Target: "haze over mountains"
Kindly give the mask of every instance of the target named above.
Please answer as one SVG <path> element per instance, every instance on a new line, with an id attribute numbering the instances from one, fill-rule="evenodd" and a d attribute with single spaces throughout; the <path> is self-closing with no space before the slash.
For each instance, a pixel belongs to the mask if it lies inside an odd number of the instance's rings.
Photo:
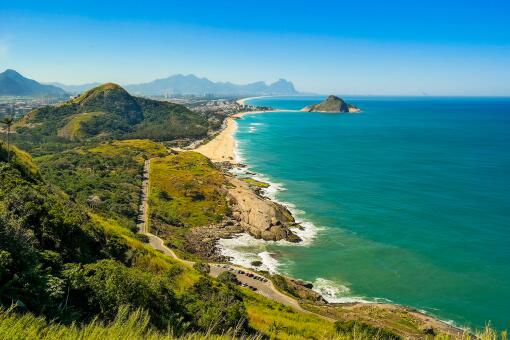
<path id="1" fill-rule="evenodd" d="M 280 79 L 273 83 L 269 84 L 262 81 L 241 85 L 228 82 L 214 82 L 206 78 L 200 78 L 194 75 L 184 75 L 179 74 L 145 83 L 124 85 L 124 88 L 133 95 L 191 95 L 204 96 L 208 95 L 223 96 L 277 95 L 292 95 L 300 93 L 295 88 L 293 83 L 284 79 Z M 77 94 L 82 93 L 100 85 L 99 82 L 77 85 L 68 85 L 56 82 L 45 84 L 24 77 L 14 70 L 7 70 L 0 74 L 0 95 L 25 96 L 56 96 L 68 94 Z"/>
<path id="2" fill-rule="evenodd" d="M 298 94 L 292 82 L 282 79 L 270 84 L 261 81 L 242 85 L 234 84 L 230 82 L 214 82 L 206 78 L 200 78 L 192 74 L 188 75 L 177 74 L 164 78 L 145 83 L 124 85 L 125 89 L 132 94 L 137 95 L 195 95 L 199 96 L 212 95 L 240 96 L 247 95 L 289 95 Z M 86 91 L 99 85 L 100 83 L 94 83 L 79 85 L 67 85 L 59 83 L 51 83 L 71 93 L 76 94 Z"/>
<path id="3" fill-rule="evenodd" d="M 1 73 L 0 74 L 0 96 L 61 96 L 66 94 L 66 91 L 54 85 L 45 85 L 31 79 L 26 78 L 13 69 L 8 69 Z"/>
<path id="4" fill-rule="evenodd" d="M 179 94 L 183 94 L 204 95 L 208 94 L 223 95 L 276 95 L 297 94 L 293 84 L 289 81 L 282 79 L 270 84 L 261 81 L 243 85 L 239 85 L 228 82 L 214 82 L 206 78 L 199 78 L 194 75 L 183 75 L 179 74 L 165 78 L 155 80 L 151 82 L 139 84 L 125 85 L 126 90 L 134 94 L 154 95 Z"/>

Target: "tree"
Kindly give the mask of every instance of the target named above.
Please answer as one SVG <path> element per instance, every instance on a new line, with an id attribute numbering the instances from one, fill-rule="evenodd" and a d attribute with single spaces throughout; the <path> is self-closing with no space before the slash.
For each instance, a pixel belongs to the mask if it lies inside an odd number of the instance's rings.
<path id="1" fill-rule="evenodd" d="M 6 125 L 7 127 L 7 135 L 6 139 L 7 149 L 7 162 L 11 161 L 10 160 L 10 141 L 9 139 L 10 135 L 10 131 L 11 127 L 14 122 L 14 119 L 11 117 L 5 117 L 0 121 L 1 123 Z"/>

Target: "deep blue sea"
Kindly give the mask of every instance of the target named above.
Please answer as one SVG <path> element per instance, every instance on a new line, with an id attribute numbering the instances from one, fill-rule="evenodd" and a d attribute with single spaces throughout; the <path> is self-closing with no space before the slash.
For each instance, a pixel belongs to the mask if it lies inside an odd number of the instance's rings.
<path id="1" fill-rule="evenodd" d="M 510 98 L 345 97 L 363 111 L 357 114 L 334 114 L 287 111 L 248 115 L 239 120 L 237 135 L 239 152 L 244 162 L 260 177 L 275 184 L 268 194 L 289 205 L 306 227 L 304 245 L 296 246 L 281 243 L 261 242 L 245 237 L 225 242 L 225 252 L 235 256 L 240 263 L 260 258 L 269 269 L 310 281 L 332 301 L 368 300 L 388 301 L 411 306 L 462 326 L 481 327 L 488 321 L 498 328 L 510 328 Z M 292 111 L 320 101 L 321 97 L 254 98 L 248 103 Z"/>

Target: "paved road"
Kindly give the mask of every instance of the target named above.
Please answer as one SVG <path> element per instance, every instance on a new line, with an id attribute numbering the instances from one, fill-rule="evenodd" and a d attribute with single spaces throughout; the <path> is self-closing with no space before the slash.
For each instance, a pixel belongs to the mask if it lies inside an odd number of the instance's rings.
<path id="1" fill-rule="evenodd" d="M 141 195 L 139 208 L 138 213 L 138 225 L 137 223 L 139 233 L 148 233 L 148 207 L 149 185 L 149 172 L 151 159 L 145 161 L 143 170 L 142 191 Z"/>
<path id="2" fill-rule="evenodd" d="M 237 266 L 213 263 L 209 263 L 211 269 L 209 274 L 213 277 L 217 277 L 221 273 L 225 271 L 230 271 L 234 273 L 241 284 L 268 298 L 305 313 L 310 313 L 329 320 L 333 320 L 317 314 L 304 310 L 299 304 L 297 300 L 286 295 L 277 290 L 271 281 L 252 271 Z M 150 233 L 148 229 L 148 207 L 149 185 L 150 160 L 146 160 L 144 166 L 143 175 L 142 190 L 139 209 L 139 213 L 138 230 L 149 237 L 149 242 L 150 246 L 166 255 L 178 260 L 190 266 L 194 266 L 194 262 L 181 259 L 169 248 L 165 245 L 163 240 L 157 236 Z"/>

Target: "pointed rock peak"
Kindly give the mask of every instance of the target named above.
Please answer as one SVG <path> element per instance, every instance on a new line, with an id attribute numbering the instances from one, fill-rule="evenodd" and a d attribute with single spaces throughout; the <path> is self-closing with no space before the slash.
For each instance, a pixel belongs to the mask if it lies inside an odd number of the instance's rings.
<path id="1" fill-rule="evenodd" d="M 12 77 L 18 77 L 22 78 L 23 76 L 18 72 L 12 69 L 6 69 L 4 72 L 0 73 L 1 74 Z"/>
<path id="2" fill-rule="evenodd" d="M 326 100 L 328 101 L 337 100 L 341 100 L 340 98 L 334 95 L 329 95 Z"/>

